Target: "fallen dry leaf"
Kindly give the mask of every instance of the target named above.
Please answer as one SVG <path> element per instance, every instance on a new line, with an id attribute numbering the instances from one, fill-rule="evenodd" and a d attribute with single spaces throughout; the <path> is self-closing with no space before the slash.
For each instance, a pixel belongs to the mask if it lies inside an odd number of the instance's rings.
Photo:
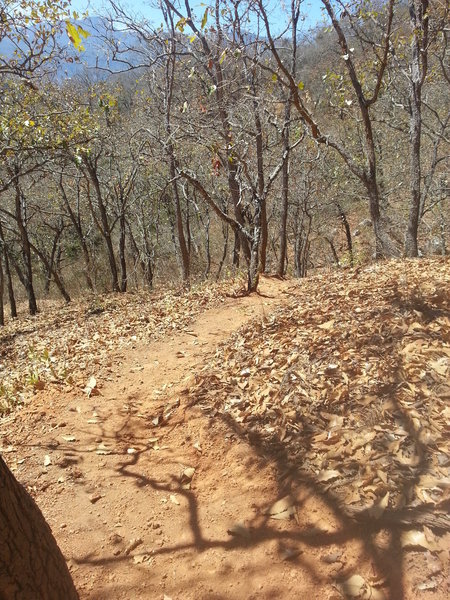
<path id="1" fill-rule="evenodd" d="M 317 478 L 317 481 L 321 482 L 325 482 L 336 479 L 337 478 L 341 476 L 340 472 L 336 470 L 325 470 L 327 471 L 322 471 Z"/>
<path id="2" fill-rule="evenodd" d="M 402 548 L 409 549 L 429 550 L 431 552 L 439 550 L 439 547 L 434 540 L 429 541 L 426 537 L 424 532 L 419 530 L 410 530 L 402 533 L 401 538 L 401 544 Z"/>
<path id="3" fill-rule="evenodd" d="M 288 520 L 296 514 L 295 505 L 295 499 L 290 495 L 288 495 L 277 501 L 266 510 L 264 513 L 270 515 L 271 518 L 279 520 Z"/>
<path id="4" fill-rule="evenodd" d="M 360 575 L 354 575 L 341 583 L 338 588 L 344 596 L 345 598 L 363 600 L 384 600 L 385 596 L 383 592 L 373 587 Z"/>
<path id="5" fill-rule="evenodd" d="M 380 519 L 388 505 L 390 493 L 388 491 L 381 499 L 373 504 L 374 505 L 367 510 L 368 514 L 375 519 Z"/>
<path id="6" fill-rule="evenodd" d="M 93 395 L 98 395 L 99 393 L 97 386 L 97 382 L 95 377 L 91 376 L 88 381 L 85 387 L 85 392 L 88 396 L 89 397 Z"/>

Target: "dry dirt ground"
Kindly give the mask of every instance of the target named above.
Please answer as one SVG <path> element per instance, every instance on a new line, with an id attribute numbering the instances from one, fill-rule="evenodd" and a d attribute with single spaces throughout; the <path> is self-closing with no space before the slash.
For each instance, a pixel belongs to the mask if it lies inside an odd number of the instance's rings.
<path id="1" fill-rule="evenodd" d="M 427 541 L 405 544 L 395 542 L 390 528 L 374 526 L 342 516 L 324 497 L 323 489 L 298 475 L 286 479 L 281 458 L 221 413 L 208 412 L 202 402 L 195 402 L 189 390 L 204 385 L 203 396 L 209 392 L 208 379 L 199 375 L 212 360 L 219 371 L 229 338 L 244 326 L 247 332 L 271 322 L 271 312 L 301 304 L 300 283 L 263 278 L 260 295 L 225 299 L 220 306 L 206 307 L 184 331 L 165 334 L 163 339 L 111 353 L 108 369 L 100 370 L 90 388 L 49 386 L 38 392 L 21 410 L 0 420 L 0 437 L 5 459 L 18 479 L 30 490 L 48 521 L 63 552 L 82 599 L 136 599 L 187 600 L 296 599 L 304 595 L 316 599 L 373 598 L 442 600 L 447 597 L 448 552 L 444 549 L 449 537 L 441 531 L 437 547 L 432 547 L 432 531 L 426 528 Z M 245 379 L 247 364 L 236 366 Z"/>

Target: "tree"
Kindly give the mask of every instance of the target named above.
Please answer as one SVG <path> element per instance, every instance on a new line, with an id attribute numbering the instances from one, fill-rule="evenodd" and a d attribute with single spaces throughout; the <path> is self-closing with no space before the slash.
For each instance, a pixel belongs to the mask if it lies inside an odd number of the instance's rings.
<path id="1" fill-rule="evenodd" d="M 303 82 L 298 82 L 291 66 L 284 60 L 272 31 L 265 3 L 261 0 L 257 0 L 255 4 L 257 14 L 262 20 L 265 27 L 269 48 L 274 58 L 280 81 L 291 91 L 293 104 L 317 143 L 326 145 L 334 149 L 342 159 L 352 174 L 359 180 L 366 190 L 374 233 L 377 257 L 397 255 L 398 251 L 389 233 L 386 221 L 382 214 L 380 203 L 380 192 L 378 180 L 376 149 L 371 112 L 379 97 L 388 60 L 395 0 L 389 0 L 380 12 L 384 14 L 384 23 L 378 22 L 374 11 L 361 7 L 354 16 L 345 10 L 343 15 L 351 21 L 350 28 L 360 17 L 377 20 L 378 40 L 369 40 L 367 46 L 373 48 L 375 56 L 372 65 L 373 76 L 368 79 L 366 63 L 358 74 L 357 63 L 344 26 L 338 17 L 330 0 L 321 0 L 335 31 L 341 54 L 359 110 L 359 114 L 363 125 L 363 152 L 364 164 L 347 146 L 330 134 L 326 133 L 320 125 L 313 111 L 308 107 L 302 94 Z M 360 38 L 365 43 L 365 36 Z"/>
<path id="2" fill-rule="evenodd" d="M 42 514 L 29 494 L 15 479 L 0 456 L 0 600 L 63 599 L 76 600 L 78 596 L 64 558 Z M 33 79 L 40 75 L 40 69 L 55 59 L 55 42 L 59 20 L 70 4 L 66 2 L 40 2 L 33 0 L 22 2 L 0 0 L 0 40 L 8 39 L 16 48 L 15 58 L 9 59 L 0 58 L 1 85 L 5 77 L 17 78 L 33 89 L 35 85 Z M 23 245 L 22 249 L 26 263 L 30 262 L 31 248 L 23 216 L 22 195 L 19 181 L 20 173 L 14 168 L 9 170 L 9 180 L 1 186 L 3 192 L 13 185 L 15 192 L 15 215 Z M 38 310 L 32 291 L 32 279 L 27 267 L 27 279 L 29 286 L 30 311 Z M 6 144 L 0 147 L 0 157 L 10 154 L 7 132 L 2 128 L 1 142 L 6 139 Z M 0 232 L 1 243 L 4 247 L 3 233 Z"/>
<path id="3" fill-rule="evenodd" d="M 78 596 L 64 558 L 41 512 L 35 502 L 22 486 L 16 481 L 0 456 L 0 600 L 77 600 Z"/>

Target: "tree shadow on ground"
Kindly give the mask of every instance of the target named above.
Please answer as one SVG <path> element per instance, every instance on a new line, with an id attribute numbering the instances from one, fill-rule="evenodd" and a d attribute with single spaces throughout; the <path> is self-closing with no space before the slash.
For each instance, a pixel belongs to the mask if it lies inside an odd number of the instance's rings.
<path id="1" fill-rule="evenodd" d="M 414 396 L 409 403 L 404 396 L 406 360 L 402 350 L 405 329 L 393 326 L 380 312 L 381 329 L 375 334 L 369 331 L 350 341 L 358 355 L 384 357 L 389 367 L 384 380 L 379 380 L 371 391 L 381 408 L 380 419 L 385 431 L 378 429 L 372 443 L 375 449 L 385 453 L 384 469 L 389 473 L 391 495 L 406 501 L 377 510 L 376 505 L 348 506 L 343 499 L 342 488 L 326 485 L 310 465 L 316 451 L 313 440 L 321 410 L 356 419 L 360 430 L 373 428 L 369 409 L 347 400 L 348 406 L 319 405 L 308 415 L 299 404 L 303 420 L 302 432 L 292 429 L 298 435 L 289 442 L 276 432 L 267 433 L 267 424 L 275 424 L 276 416 L 260 415 L 247 422 L 224 410 L 222 398 L 229 396 L 234 388 L 241 395 L 237 380 L 231 379 L 221 383 L 213 373 L 202 378 L 202 385 L 188 391 L 182 408 L 189 411 L 201 409 L 210 420 L 210 436 L 224 431 L 251 446 L 256 460 L 271 467 L 276 475 L 278 499 L 290 494 L 296 498 L 300 522 L 291 521 L 288 527 L 280 528 L 279 523 L 262 511 L 246 521 L 245 531 L 229 533 L 213 540 L 203 532 L 199 515 L 199 501 L 195 490 L 182 489 L 180 479 L 173 475 L 164 481 L 133 470 L 150 449 L 147 445 L 131 456 L 126 456 L 116 470 L 118 477 L 132 479 L 139 488 L 148 486 L 159 492 L 176 493 L 186 500 L 189 517 L 188 524 L 192 537 L 191 541 L 152 549 L 152 555 L 174 555 L 193 549 L 199 554 L 215 547 L 224 551 L 240 549 L 247 550 L 270 541 L 277 543 L 281 553 L 285 549 L 293 551 L 291 560 L 308 571 L 314 581 L 332 583 L 329 575 L 310 560 L 307 551 L 295 553 L 295 548 L 327 549 L 357 541 L 372 566 L 374 578 L 383 583 L 389 599 L 401 600 L 410 596 L 405 582 L 406 552 L 402 538 L 405 530 L 427 525 L 437 534 L 450 531 L 449 519 L 443 512 L 448 505 L 442 504 L 437 515 L 432 504 L 413 502 L 416 486 L 429 471 L 437 448 L 437 440 L 427 440 L 419 417 L 427 414 L 427 399 Z M 406 314 L 415 311 L 413 318 L 421 322 L 421 335 L 431 343 L 439 342 L 439 334 L 425 326 L 449 311 L 433 305 L 426 298 L 409 300 L 401 297 L 394 285 L 390 293 L 390 304 Z M 316 498 L 332 516 L 335 525 L 331 531 L 311 527 L 312 515 L 308 514 L 308 500 L 311 496 Z M 360 480 L 362 466 L 350 456 L 342 454 L 342 467 L 349 467 L 344 484 L 349 486 Z M 400 428 L 405 431 L 398 446 L 406 448 L 413 460 L 407 461 L 394 452 L 389 454 L 384 445 L 386 438 L 401 439 L 395 432 Z M 78 562 L 93 565 L 105 565 L 130 559 L 124 555 L 99 558 L 88 556 L 79 558 Z M 135 423 L 126 421 L 116 435 L 122 440 L 136 440 Z M 282 383 L 277 401 L 279 405 L 296 386 Z M 277 326 L 277 335 L 285 327 L 287 339 L 291 338 L 292 323 L 288 319 Z M 342 581 L 354 574 L 352 569 L 344 567 L 338 577 Z M 379 534 L 384 534 L 384 544 L 379 543 Z M 268 335 L 261 325 L 260 335 Z"/>

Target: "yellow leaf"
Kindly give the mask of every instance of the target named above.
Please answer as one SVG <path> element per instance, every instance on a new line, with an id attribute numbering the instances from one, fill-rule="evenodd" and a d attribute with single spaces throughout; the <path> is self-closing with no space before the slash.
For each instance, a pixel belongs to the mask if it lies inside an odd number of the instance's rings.
<path id="1" fill-rule="evenodd" d="M 205 25 L 206 27 L 208 16 L 208 8 L 206 8 L 206 9 L 203 16 L 201 23 L 201 28 L 204 29 Z"/>
<path id="2" fill-rule="evenodd" d="M 70 40 L 78 51 L 84 51 L 85 49 L 82 43 L 82 38 L 86 39 L 86 38 L 90 36 L 90 33 L 83 29 L 80 25 L 76 26 L 69 22 L 71 21 L 66 21 L 66 27 L 68 36 Z"/>

